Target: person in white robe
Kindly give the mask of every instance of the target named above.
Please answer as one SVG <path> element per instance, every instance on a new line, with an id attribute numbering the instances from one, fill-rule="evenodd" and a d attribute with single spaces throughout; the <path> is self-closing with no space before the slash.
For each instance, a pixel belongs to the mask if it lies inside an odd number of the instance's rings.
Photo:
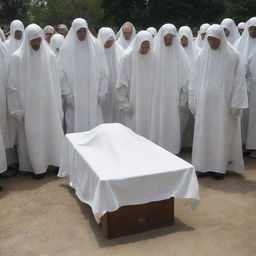
<path id="1" fill-rule="evenodd" d="M 119 102 L 116 95 L 116 89 L 117 75 L 119 63 L 121 58 L 124 53 L 123 49 L 120 45 L 116 43 L 115 34 L 112 28 L 104 27 L 99 30 L 98 35 L 98 40 L 100 45 L 104 51 L 107 63 L 109 76 L 108 77 L 108 92 L 106 96 L 106 99 L 102 107 L 104 122 L 109 123 L 120 122 L 120 117 Z"/>
<path id="2" fill-rule="evenodd" d="M 211 26 L 207 31 L 206 40 L 207 40 L 196 61 L 195 66 L 192 71 L 192 76 L 189 85 L 189 107 L 191 111 L 195 116 L 195 124 L 192 157 L 192 163 L 201 178 L 212 174 L 214 179 L 222 179 L 227 171 L 233 171 L 239 173 L 243 173 L 244 165 L 242 150 L 240 125 L 240 121 L 242 110 L 248 108 L 248 103 L 245 76 L 241 61 L 239 55 L 235 49 L 228 43 L 222 27 L 216 24 Z"/>
<path id="3" fill-rule="evenodd" d="M 60 49 L 61 46 L 64 40 L 65 39 L 63 35 L 59 34 L 54 34 L 51 39 L 51 43 L 50 44 L 51 48 L 55 54 L 57 56 L 58 56 Z"/>
<path id="4" fill-rule="evenodd" d="M 127 49 L 135 37 L 136 35 L 136 30 L 132 23 L 128 22 L 125 22 L 120 29 L 118 33 L 118 38 L 117 42 L 124 50 Z"/>
<path id="5" fill-rule="evenodd" d="M 150 118 L 153 81 L 153 57 L 152 44 L 153 40 L 152 35 L 148 32 L 143 30 L 138 33 L 135 38 L 133 44 L 121 59 L 116 88 L 117 95 L 120 102 L 121 116 L 121 122 L 135 132 L 149 139 Z"/>
<path id="6" fill-rule="evenodd" d="M 197 47 L 201 49 L 203 47 L 205 40 L 204 41 L 206 34 L 206 32 L 210 25 L 207 23 L 203 24 L 200 27 L 200 29 L 198 33 L 197 37 L 195 41 Z"/>
<path id="7" fill-rule="evenodd" d="M 225 18 L 221 23 L 221 25 L 227 38 L 227 40 L 232 46 L 240 37 L 240 36 L 235 23 L 232 19 L 228 18 Z"/>
<path id="8" fill-rule="evenodd" d="M 237 27 L 238 31 L 240 35 L 241 36 L 245 28 L 245 22 L 240 22 Z"/>
<path id="9" fill-rule="evenodd" d="M 5 151 L 5 147 L 2 136 L 1 129 L 0 130 L 0 174 L 6 171 L 7 169 L 7 163 Z M 0 184 L 0 191 L 4 190 L 3 189 L 3 188 Z"/>
<path id="10" fill-rule="evenodd" d="M 103 122 L 102 107 L 108 91 L 108 74 L 107 65 L 104 53 L 98 42 L 91 33 L 85 20 L 81 18 L 77 18 L 72 22 L 72 26 L 67 35 L 63 43 L 59 53 L 58 60 L 60 67 L 61 84 L 62 94 L 65 99 L 66 103 L 65 120 L 67 133 L 88 131 Z"/>
<path id="11" fill-rule="evenodd" d="M 246 22 L 245 29 L 241 37 L 237 41 L 234 46 L 236 48 L 240 55 L 245 72 L 245 74 L 249 74 L 248 71 L 248 66 L 249 60 L 253 52 L 256 48 L 256 17 L 253 17 Z M 241 122 L 242 128 L 241 126 L 242 134 L 242 140 L 243 144 L 246 144 L 248 134 L 249 114 L 249 109 L 246 109 L 243 113 L 242 119 Z M 250 81 L 247 81 L 248 96 L 250 100 L 250 98 L 249 94 L 251 93 L 249 91 L 250 87 Z"/>
<path id="12" fill-rule="evenodd" d="M 151 113 L 151 127 L 150 137 L 152 141 L 174 154 L 178 154 L 181 149 L 181 119 L 180 112 L 182 108 L 186 108 L 189 77 L 190 71 L 189 63 L 186 55 L 180 43 L 176 27 L 171 24 L 165 24 L 160 29 L 154 41 L 154 62 L 155 66 L 154 71 L 154 83 Z"/>
<path id="13" fill-rule="evenodd" d="M 7 49 L 8 53 L 9 57 L 10 56 L 20 47 L 23 42 L 24 38 L 24 27 L 23 23 L 19 20 L 15 20 L 11 22 L 10 27 L 10 35 L 9 39 L 5 41 L 5 45 Z"/>
<path id="14" fill-rule="evenodd" d="M 49 165 L 54 166 L 59 166 L 60 156 L 60 150 L 64 136 L 62 125 L 63 113 L 61 103 L 60 85 L 55 54 L 49 48 L 46 41 L 44 39 L 43 31 L 37 24 L 31 24 L 25 30 L 25 37 L 24 42 L 20 48 L 12 56 L 10 60 L 10 69 L 8 83 L 8 107 L 9 113 L 15 120 L 18 126 L 18 151 L 20 171 L 32 172 L 35 178 L 42 178 Z"/>
<path id="15" fill-rule="evenodd" d="M 147 28 L 146 32 L 147 31 L 151 34 L 153 38 L 155 38 L 157 34 L 157 32 L 156 28 L 152 27 L 151 27 Z"/>
<path id="16" fill-rule="evenodd" d="M 189 61 L 191 69 L 193 67 L 196 59 L 201 49 L 197 47 L 193 39 L 193 35 L 191 29 L 187 26 L 181 26 L 179 30 L 178 35 L 182 46 L 184 50 Z M 194 126 L 194 118 L 187 105 L 187 106 L 181 109 L 181 124 L 182 146 L 184 147 L 192 147 L 193 138 Z"/>
<path id="17" fill-rule="evenodd" d="M 44 38 L 47 42 L 49 44 L 51 43 L 51 39 L 55 32 L 54 28 L 52 26 L 48 25 L 46 27 L 45 25 L 44 31 L 43 29 L 45 37 Z"/>

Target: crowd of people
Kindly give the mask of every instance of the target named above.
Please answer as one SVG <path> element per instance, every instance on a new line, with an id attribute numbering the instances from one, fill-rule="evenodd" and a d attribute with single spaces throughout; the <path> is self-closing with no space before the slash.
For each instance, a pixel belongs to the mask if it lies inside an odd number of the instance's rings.
<path id="1" fill-rule="evenodd" d="M 195 167 L 199 177 L 212 175 L 214 179 L 223 179 L 227 171 L 242 173 L 244 169 L 243 148 L 251 151 L 251 156 L 256 158 L 256 16 L 237 26 L 232 19 L 226 18 L 219 24 L 202 24 L 196 38 L 189 26 L 181 26 L 178 31 L 174 24 L 165 24 L 158 31 L 153 27 L 138 32 L 130 22 L 124 23 L 117 34 L 110 27 L 101 27 L 96 37 L 91 32 L 85 19 L 75 18 L 70 29 L 61 23 L 56 30 L 49 25 L 42 29 L 37 24 L 31 24 L 24 28 L 22 21 L 14 20 L 10 25 L 10 34 L 6 39 L 4 33 L 0 29 L 0 172 L 4 172 L 8 166 L 16 164 L 19 171 L 32 173 L 37 180 L 43 178 L 49 166 L 59 167 L 62 143 L 65 133 L 85 132 L 102 123 L 110 123 L 119 122 L 174 154 L 178 154 L 183 147 L 192 147 L 192 163 Z"/>

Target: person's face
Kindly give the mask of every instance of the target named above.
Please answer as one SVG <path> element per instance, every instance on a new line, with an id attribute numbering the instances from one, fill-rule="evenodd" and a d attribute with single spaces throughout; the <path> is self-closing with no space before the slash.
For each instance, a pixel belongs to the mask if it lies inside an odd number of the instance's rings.
<path id="1" fill-rule="evenodd" d="M 132 36 L 132 31 L 133 33 L 132 28 L 126 28 L 124 29 L 123 30 L 123 35 L 126 40 L 130 40 Z"/>
<path id="2" fill-rule="evenodd" d="M 107 40 L 104 45 L 104 49 L 105 47 L 107 49 L 112 47 L 115 41 L 114 39 L 109 39 L 111 40 Z"/>
<path id="3" fill-rule="evenodd" d="M 213 50 L 217 50 L 219 48 L 221 41 L 221 40 L 215 37 L 209 36 L 208 38 L 208 42 L 211 49 Z"/>
<path id="4" fill-rule="evenodd" d="M 58 31 L 58 33 L 64 36 L 65 38 L 68 32 L 65 28 L 59 28 Z"/>
<path id="5" fill-rule="evenodd" d="M 238 30 L 240 34 L 241 36 L 242 34 L 244 30 L 245 29 L 240 29 Z"/>
<path id="6" fill-rule="evenodd" d="M 41 43 L 42 39 L 43 38 L 40 37 L 36 38 L 30 41 L 30 44 L 33 50 L 38 51 L 40 48 Z"/>
<path id="7" fill-rule="evenodd" d="M 164 36 L 164 42 L 167 47 L 168 47 L 172 45 L 173 37 L 174 39 L 175 35 L 169 34 L 168 34 Z"/>
<path id="8" fill-rule="evenodd" d="M 81 29 L 77 30 L 76 35 L 77 33 L 77 37 L 80 41 L 84 41 L 86 39 L 87 33 L 87 29 L 85 28 L 79 28 Z"/>
<path id="9" fill-rule="evenodd" d="M 206 35 L 206 33 L 201 33 L 201 37 L 202 41 L 203 41 Z"/>
<path id="10" fill-rule="evenodd" d="M 140 53 L 143 55 L 145 55 L 149 52 L 150 48 L 150 42 L 149 41 L 146 41 L 142 42 L 140 49 Z"/>
<path id="11" fill-rule="evenodd" d="M 18 30 L 16 30 L 14 34 L 14 38 L 17 40 L 21 40 L 22 36 L 22 31 Z"/>
<path id="12" fill-rule="evenodd" d="M 45 39 L 49 44 L 51 39 L 51 38 L 53 35 L 53 33 L 45 33 Z"/>
<path id="13" fill-rule="evenodd" d="M 249 27 L 248 32 L 249 30 L 249 34 L 251 38 L 256 38 L 256 26 L 253 26 Z"/>
<path id="14" fill-rule="evenodd" d="M 223 29 L 226 37 L 229 37 L 230 33 L 230 31 L 226 28 Z"/>
<path id="15" fill-rule="evenodd" d="M 181 38 L 181 44 L 183 47 L 187 47 L 188 45 L 188 38 L 187 37 L 183 35 Z"/>

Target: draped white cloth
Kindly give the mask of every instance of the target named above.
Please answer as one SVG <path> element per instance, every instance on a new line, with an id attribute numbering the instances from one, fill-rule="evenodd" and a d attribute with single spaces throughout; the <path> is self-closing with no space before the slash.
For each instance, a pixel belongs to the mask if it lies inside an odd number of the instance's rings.
<path id="1" fill-rule="evenodd" d="M 117 34 L 118 36 L 117 44 L 118 43 L 124 50 L 127 49 L 135 37 L 136 35 L 136 30 L 134 26 L 132 24 L 132 35 L 130 39 L 128 40 L 126 40 L 123 34 L 123 27 L 124 23 Z"/>
<path id="2" fill-rule="evenodd" d="M 249 60 L 253 52 L 256 47 L 256 38 L 252 38 L 249 34 L 248 28 L 252 26 L 256 26 L 256 17 L 253 17 L 246 22 L 245 29 L 241 37 L 237 41 L 234 46 L 237 50 L 239 52 L 244 69 L 246 75 L 248 72 L 248 66 Z M 242 138 L 243 144 L 246 144 L 247 140 L 248 133 L 249 113 L 249 109 L 246 109 L 243 113 L 242 119 L 241 122 L 242 128 L 241 126 L 242 132 Z M 250 99 L 249 93 L 250 81 L 247 81 L 248 91 L 248 95 Z"/>
<path id="3" fill-rule="evenodd" d="M 190 164 L 133 132 L 129 129 L 120 124 L 103 124 L 90 131 L 66 135 L 62 150 L 62 158 L 58 177 L 69 177 L 70 182 L 70 186 L 74 188 L 76 194 L 81 201 L 91 206 L 95 219 L 99 223 L 102 216 L 107 212 L 112 212 L 123 206 L 141 204 L 168 199 L 172 197 L 181 198 L 192 199 L 192 207 L 198 206 L 199 200 L 199 187 L 194 167 Z"/>
<path id="4" fill-rule="evenodd" d="M 61 101 L 60 86 L 55 54 L 47 47 L 43 37 L 43 31 L 37 24 L 31 24 L 26 28 L 24 41 L 20 49 L 13 54 L 10 60 L 10 69 L 8 87 L 8 106 L 10 115 L 15 116 L 15 120 L 19 120 L 18 129 L 18 138 L 19 140 L 18 147 L 22 148 L 19 156 L 20 170 L 27 171 L 31 171 L 37 174 L 44 173 L 49 165 L 59 166 L 60 158 L 60 150 L 63 139 L 62 121 L 63 115 Z M 41 38 L 41 44 L 39 49 L 35 50 L 30 46 L 30 41 L 36 38 Z M 31 169 L 27 169 L 31 165 Z"/>
<path id="5" fill-rule="evenodd" d="M 59 53 L 60 48 L 64 40 L 64 36 L 60 34 L 54 34 L 51 38 L 51 42 L 50 44 L 51 48 L 55 54 L 57 56 Z"/>
<path id="6" fill-rule="evenodd" d="M 67 132 L 79 132 L 88 130 L 103 122 L 102 110 L 99 101 L 103 96 L 107 94 L 107 85 L 108 77 L 107 66 L 104 53 L 97 40 L 91 33 L 88 28 L 87 22 L 83 18 L 78 18 L 73 21 L 72 26 L 67 35 L 63 43 L 58 57 L 60 67 L 62 95 L 66 95 L 67 107 L 65 115 L 67 128 Z M 79 40 L 76 33 L 80 28 L 85 28 L 87 32 L 86 38 L 83 42 Z"/>
<path id="7" fill-rule="evenodd" d="M 249 101 L 248 120 L 248 127 L 246 141 L 246 148 L 248 149 L 252 149 L 256 150 L 256 48 L 251 55 L 248 62 L 247 77 L 247 82 L 249 93 Z"/>
<path id="8" fill-rule="evenodd" d="M 116 95 L 116 90 L 117 74 L 120 60 L 124 52 L 123 48 L 117 44 L 115 39 L 115 35 L 112 29 L 107 27 L 104 27 L 99 30 L 98 35 L 98 40 L 100 45 L 103 49 L 106 58 L 108 69 L 109 76 L 108 79 L 108 92 L 106 96 L 106 99 L 102 107 L 104 122 L 109 123 L 120 122 L 120 117 L 119 102 Z M 105 48 L 104 45 L 108 40 L 114 40 L 113 45 L 109 48 Z"/>
<path id="9" fill-rule="evenodd" d="M 200 51 L 200 48 L 198 47 L 193 39 L 193 35 L 191 30 L 190 27 L 186 26 L 181 26 L 183 27 L 180 27 L 178 34 L 180 40 L 184 35 L 188 40 L 188 45 L 185 47 L 183 47 L 184 52 L 185 50 L 186 55 L 188 58 L 191 68 L 194 64 L 195 60 L 198 55 Z"/>
<path id="10" fill-rule="evenodd" d="M 1 128 L 0 131 L 0 173 L 4 172 L 7 168 L 6 155 L 5 151 L 5 147 L 1 131 Z"/>
<path id="11" fill-rule="evenodd" d="M 244 22 L 240 22 L 237 27 L 238 30 L 242 29 L 246 29 L 245 28 L 246 23 Z"/>
<path id="12" fill-rule="evenodd" d="M 252 38 L 249 34 L 249 30 L 248 32 L 249 27 L 254 26 L 256 26 L 256 17 L 253 17 L 246 22 L 245 29 L 241 37 L 237 41 L 234 46 L 237 50 L 239 53 L 246 72 L 247 72 L 247 68 L 249 59 L 252 53 L 256 46 L 256 38 Z"/>
<path id="13" fill-rule="evenodd" d="M 153 58 L 152 45 L 153 39 L 150 33 L 146 31 L 140 31 L 136 36 L 134 40 L 133 45 L 125 54 L 120 61 L 120 69 L 118 74 L 117 87 L 117 96 L 121 103 L 120 107 L 122 112 L 121 118 L 121 122 L 139 134 L 147 138 L 149 137 L 150 117 L 153 80 Z M 150 44 L 150 49 L 148 53 L 143 55 L 140 51 L 141 44 L 147 40 Z M 128 114 L 125 110 L 128 108 L 135 109 L 134 114 L 132 110 Z"/>
<path id="14" fill-rule="evenodd" d="M 154 71 L 154 83 L 151 113 L 151 126 L 150 137 L 152 141 L 175 154 L 180 153 L 181 145 L 180 107 L 186 107 L 187 101 L 187 93 L 190 70 L 189 63 L 185 53 L 180 43 L 176 28 L 173 24 L 165 24 L 160 29 L 154 41 L 154 62 L 155 66 Z M 164 37 L 169 34 L 171 34 L 175 36 L 170 46 L 166 46 L 164 42 Z"/>
<path id="15" fill-rule="evenodd" d="M 195 41 L 195 42 L 198 48 L 199 47 L 201 49 L 203 47 L 205 40 L 206 39 L 202 40 L 201 34 L 206 33 L 208 28 L 211 26 L 207 23 L 204 23 L 206 24 L 202 24 L 200 27 L 200 31 L 199 29 L 198 35 Z"/>
<path id="16" fill-rule="evenodd" d="M 240 37 L 240 35 L 238 31 L 237 27 L 235 23 L 232 19 L 228 18 L 226 18 L 221 22 L 221 27 L 222 25 L 223 29 L 225 28 L 229 30 L 229 33 L 230 31 L 228 38 L 227 36 L 227 40 L 231 45 L 235 45 L 234 44 Z"/>
<path id="17" fill-rule="evenodd" d="M 153 37 L 154 39 L 157 34 L 157 32 L 156 28 L 152 27 L 148 27 L 150 28 L 147 28 L 146 32 L 147 30 Z"/>
<path id="18" fill-rule="evenodd" d="M 12 146 L 11 144 L 9 126 L 9 121 L 7 113 L 7 103 L 6 99 L 7 95 L 6 96 L 7 87 L 8 73 L 9 63 L 7 50 L 5 46 L 1 40 L 0 41 L 0 128 L 2 135 L 5 148 L 9 148 Z"/>
<path id="19" fill-rule="evenodd" d="M 5 41 L 6 49 L 7 47 L 8 55 L 10 56 L 22 45 L 24 38 L 24 27 L 23 23 L 19 20 L 15 20 L 11 22 L 10 27 L 10 37 L 9 39 Z M 21 31 L 22 33 L 22 38 L 19 40 L 15 39 L 15 32 L 17 31 Z"/>
<path id="20" fill-rule="evenodd" d="M 224 174 L 227 170 L 239 172 L 243 172 L 244 166 L 241 141 L 240 120 L 241 111 L 248 107 L 246 85 L 244 71 L 238 54 L 234 49 L 227 41 L 222 27 L 218 25 L 212 25 L 207 32 L 207 36 L 215 37 L 221 40 L 219 48 L 215 50 L 211 49 L 208 43 L 205 44 L 195 64 L 189 86 L 189 106 L 191 110 L 195 115 L 195 127 L 192 157 L 192 162 L 198 172 L 203 172 L 211 171 Z"/>

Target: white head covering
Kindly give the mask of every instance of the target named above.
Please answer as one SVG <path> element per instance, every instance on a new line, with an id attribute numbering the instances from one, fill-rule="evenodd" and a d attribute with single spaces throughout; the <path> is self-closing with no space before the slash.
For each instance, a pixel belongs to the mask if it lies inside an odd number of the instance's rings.
<path id="1" fill-rule="evenodd" d="M 116 42 L 115 35 L 114 31 L 110 28 L 108 27 L 104 27 L 99 30 L 98 35 L 98 40 L 101 47 L 103 48 L 108 66 L 109 79 L 108 84 L 108 93 L 106 101 L 103 107 L 103 112 L 104 122 L 107 123 L 119 122 L 119 111 L 117 98 L 115 96 L 115 90 L 117 78 L 117 75 L 118 67 L 120 59 L 124 53 L 124 51 L 121 46 L 119 46 Z M 111 47 L 109 48 L 105 48 L 104 45 L 108 40 L 112 40 L 113 38 L 115 41 Z"/>
<path id="2" fill-rule="evenodd" d="M 44 30 L 43 30 L 45 34 L 48 33 L 49 33 L 53 34 L 54 32 L 54 28 L 50 25 L 46 25 L 48 26 L 45 26 Z"/>
<path id="3" fill-rule="evenodd" d="M 43 40 L 43 31 L 37 24 L 30 24 L 25 30 L 24 40 L 22 46 L 12 55 L 10 68 L 12 72 L 17 78 L 17 88 L 19 92 L 19 97 L 24 117 L 24 125 L 29 156 L 33 169 L 36 173 L 44 173 L 49 165 L 54 165 L 59 166 L 60 154 L 59 147 L 60 149 L 63 140 L 62 119 L 63 116 L 60 89 L 60 84 L 55 55 L 49 49 L 45 40 Z M 36 38 L 41 38 L 41 44 L 39 50 L 34 50 L 29 42 Z M 17 66 L 17 70 L 13 67 Z"/>
<path id="4" fill-rule="evenodd" d="M 223 30 L 224 28 L 228 29 L 230 33 L 229 36 L 228 38 L 227 36 L 227 41 L 232 45 L 239 39 L 240 35 L 237 28 L 235 23 L 232 19 L 228 18 L 225 18 L 221 23 L 222 28 L 223 26 Z"/>
<path id="5" fill-rule="evenodd" d="M 183 48 L 187 56 L 191 66 L 193 66 L 196 58 L 199 53 L 200 50 L 196 45 L 193 39 L 193 35 L 191 29 L 187 26 L 184 26 L 180 27 L 178 34 L 180 40 L 183 36 L 186 36 L 188 40 L 188 46 L 184 47 Z"/>
<path id="6" fill-rule="evenodd" d="M 3 42 L 0 39 L 0 134 L 2 131 L 2 133 L 4 144 L 6 148 L 10 148 L 11 147 L 9 138 L 9 134 L 7 122 L 7 109 L 6 94 L 6 90 L 8 74 L 8 66 L 9 64 L 7 50 Z M 1 168 L 0 171 L 1 173 Z"/>
<path id="7" fill-rule="evenodd" d="M 118 38 L 117 42 L 123 49 L 127 49 L 128 48 L 130 44 L 133 40 L 136 35 L 136 30 L 134 26 L 129 22 L 125 22 L 120 29 L 118 33 Z M 123 33 L 123 27 L 126 26 L 131 26 L 132 30 L 132 35 L 130 39 L 128 40 L 125 39 Z"/>
<path id="8" fill-rule="evenodd" d="M 10 29 L 10 36 L 8 40 L 7 42 L 6 40 L 6 45 L 8 52 L 9 56 L 11 56 L 21 45 L 23 41 L 24 37 L 24 27 L 23 23 L 19 20 L 15 20 L 11 22 Z M 19 40 L 15 39 L 15 32 L 17 31 L 21 31 L 22 33 L 22 38 Z"/>
<path id="9" fill-rule="evenodd" d="M 127 50 L 120 63 L 121 70 L 120 70 L 117 83 L 117 90 L 118 90 L 124 87 L 129 91 L 128 100 L 133 104 L 135 108 L 135 112 L 129 121 L 125 124 L 139 134 L 148 138 L 149 133 L 150 109 L 152 93 L 153 81 L 153 53 L 152 49 L 153 37 L 149 32 L 142 30 L 136 36 L 133 42 L 131 47 Z M 141 44 L 147 40 L 150 44 L 150 48 L 147 54 L 141 54 L 140 52 Z"/>
<path id="10" fill-rule="evenodd" d="M 72 25 L 64 41 L 60 50 L 59 56 L 60 70 L 66 74 L 74 95 L 74 131 L 77 132 L 85 131 L 91 129 L 102 122 L 103 120 L 101 108 L 98 104 L 98 94 L 101 75 L 103 74 L 107 77 L 107 66 L 103 51 L 100 47 L 98 42 L 91 33 L 85 20 L 81 18 L 76 18 L 72 23 Z M 76 33 L 80 28 L 86 28 L 87 32 L 86 38 L 83 42 L 79 40 Z M 85 74 L 88 75 L 87 82 L 80 78 L 81 74 Z M 85 97 L 88 97 L 89 102 L 85 102 Z M 84 114 L 86 108 L 87 115 Z"/>
<path id="11" fill-rule="evenodd" d="M 154 73 L 154 84 L 153 95 L 152 110 L 151 139 L 158 144 L 173 153 L 177 154 L 180 150 L 180 120 L 179 107 L 181 91 L 187 91 L 188 81 L 190 72 L 189 63 L 185 53 L 180 43 L 179 37 L 177 35 L 177 30 L 175 26 L 171 24 L 165 24 L 160 29 L 154 41 L 154 62 L 155 66 Z M 165 46 L 164 37 L 169 34 L 174 35 L 171 46 Z"/>
<path id="12" fill-rule="evenodd" d="M 248 31 L 249 27 L 254 26 L 256 26 L 256 17 L 253 17 L 246 22 L 245 29 L 242 35 L 238 41 L 236 42 L 234 46 L 240 54 L 241 59 L 245 69 L 247 69 L 248 61 L 252 53 L 256 46 L 256 38 L 251 38 Z"/>
<path id="13" fill-rule="evenodd" d="M 245 28 L 246 23 L 244 22 L 240 22 L 237 27 L 238 30 L 242 29 L 246 29 Z"/>
<path id="14" fill-rule="evenodd" d="M 200 27 L 200 31 L 199 29 L 198 35 L 195 41 L 195 42 L 198 48 L 199 46 L 200 50 L 202 48 L 205 41 L 205 40 L 206 39 L 202 40 L 201 35 L 202 33 L 206 33 L 208 28 L 211 26 L 207 23 L 204 23 L 206 24 L 202 24 Z"/>
<path id="15" fill-rule="evenodd" d="M 3 43 L 6 39 L 5 35 L 2 29 L 0 29 L 0 38 Z"/>
<path id="16" fill-rule="evenodd" d="M 234 77 L 230 75 L 235 72 L 237 63 L 236 62 L 239 58 L 238 54 L 230 44 L 228 44 L 225 34 L 222 27 L 219 25 L 215 24 L 211 25 L 207 31 L 206 40 L 209 36 L 217 38 L 221 40 L 219 48 L 215 50 L 211 49 L 208 42 L 204 46 L 200 53 L 196 63 L 200 63 L 200 66 L 197 66 L 190 83 L 191 86 L 194 91 L 196 100 L 203 93 L 208 89 L 212 87 L 217 87 L 227 90 L 225 91 L 229 96 L 230 94 L 229 90 L 234 89 L 229 86 L 236 82 L 233 81 Z M 244 75 L 241 69 L 238 73 L 239 77 L 238 78 L 240 82 L 244 82 Z M 248 99 L 244 93 L 243 87 L 241 87 L 241 99 Z M 239 102 L 235 100 L 229 104 L 233 104 L 233 108 L 239 107 Z M 228 103 L 232 99 L 226 99 Z M 191 102 L 192 105 L 197 103 L 194 103 Z M 246 104 L 243 106 L 246 108 Z M 200 91 L 200 95 L 198 94 Z"/>
<path id="17" fill-rule="evenodd" d="M 153 38 L 157 35 L 157 31 L 156 28 L 152 27 L 148 27 L 150 28 L 147 28 L 146 32 L 147 30 L 153 37 Z"/>
<path id="18" fill-rule="evenodd" d="M 64 36 L 60 34 L 54 34 L 51 39 L 51 48 L 56 55 L 57 56 L 59 52 L 61 46 L 64 40 Z"/>

